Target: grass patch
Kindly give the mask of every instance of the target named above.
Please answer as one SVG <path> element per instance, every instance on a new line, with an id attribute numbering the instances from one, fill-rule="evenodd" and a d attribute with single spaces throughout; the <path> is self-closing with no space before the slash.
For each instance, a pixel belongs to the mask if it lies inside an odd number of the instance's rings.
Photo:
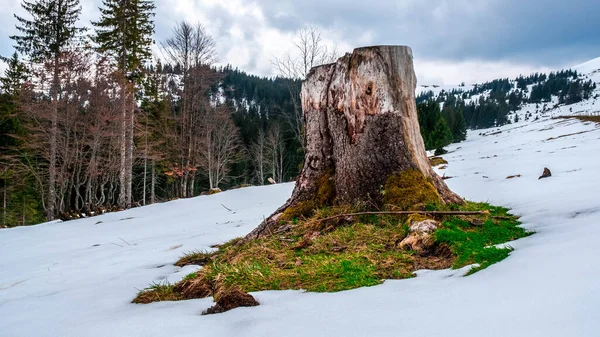
<path id="1" fill-rule="evenodd" d="M 415 270 L 457 268 L 476 263 L 481 266 L 469 273 L 474 273 L 506 258 L 512 250 L 493 246 L 530 235 L 519 224 L 518 219 L 508 213 L 507 209 L 486 204 L 469 202 L 462 205 L 443 205 L 432 203 L 423 206 L 426 210 L 455 211 L 488 211 L 484 214 L 471 216 L 440 216 L 436 219 L 440 224 L 434 235 L 436 248 L 430 253 L 425 255 L 402 249 L 399 244 L 408 234 L 408 221 L 427 219 L 423 216 L 371 215 L 338 218 L 320 222 L 333 215 L 346 214 L 361 210 L 348 206 L 342 206 L 318 209 L 308 220 L 295 218 L 287 223 L 286 231 L 264 238 L 243 243 L 237 239 L 221 246 L 216 253 L 197 252 L 186 256 L 181 260 L 189 261 L 211 257 L 203 269 L 189 275 L 177 285 L 154 285 L 140 293 L 134 303 L 207 297 L 235 288 L 245 292 L 273 290 L 301 289 L 316 292 L 334 292 L 381 284 L 385 279 L 399 279 L 412 278 Z"/>
<path id="2" fill-rule="evenodd" d="M 202 251 L 197 251 L 188 253 L 179 259 L 175 264 L 177 267 L 182 267 L 190 265 L 194 265 L 203 266 L 210 262 L 212 258 L 215 254 L 214 252 Z"/>
<path id="3" fill-rule="evenodd" d="M 155 283 L 145 289 L 139 291 L 136 297 L 133 301 L 133 303 L 142 304 L 146 304 L 154 302 L 169 301 L 179 301 L 185 299 L 183 295 L 178 292 L 174 291 L 174 285 L 164 282 L 166 283 Z"/>
<path id="4" fill-rule="evenodd" d="M 508 257 L 513 248 L 506 247 L 500 248 L 494 246 L 528 236 L 532 234 L 521 227 L 516 217 L 509 215 L 507 209 L 484 204 L 467 203 L 462 210 L 488 210 L 491 216 L 478 226 L 474 226 L 463 218 L 454 217 L 444 221 L 443 226 L 435 232 L 436 242 L 449 245 L 456 258 L 452 268 L 460 268 L 472 264 L 479 264 L 478 268 L 473 268 L 468 275 L 484 269 L 495 263 L 499 262 Z"/>

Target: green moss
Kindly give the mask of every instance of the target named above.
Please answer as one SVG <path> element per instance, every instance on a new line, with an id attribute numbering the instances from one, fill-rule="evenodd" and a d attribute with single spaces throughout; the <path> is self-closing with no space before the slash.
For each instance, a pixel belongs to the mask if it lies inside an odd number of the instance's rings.
<path id="1" fill-rule="evenodd" d="M 317 179 L 317 192 L 313 198 L 309 200 L 301 201 L 287 208 L 284 212 L 281 218 L 282 221 L 291 221 L 294 219 L 311 217 L 317 209 L 333 205 L 337 194 L 336 193 L 335 183 L 332 178 L 334 173 L 330 170 L 325 172 L 322 176 Z"/>
<path id="2" fill-rule="evenodd" d="M 418 170 L 406 170 L 399 173 L 391 175 L 387 180 L 383 192 L 383 200 L 385 207 L 391 207 L 395 209 L 406 210 L 417 210 L 424 209 L 426 205 L 442 203 L 439 194 L 431 182 Z"/>
<path id="3" fill-rule="evenodd" d="M 430 219 L 430 218 L 425 215 L 419 214 L 411 214 L 408 218 L 406 222 L 406 224 L 410 225 L 411 223 L 416 222 L 421 222 Z"/>

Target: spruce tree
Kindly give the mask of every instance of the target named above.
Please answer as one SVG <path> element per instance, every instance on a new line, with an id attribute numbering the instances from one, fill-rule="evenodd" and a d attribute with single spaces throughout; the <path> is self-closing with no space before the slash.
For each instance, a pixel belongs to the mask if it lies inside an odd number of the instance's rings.
<path id="1" fill-rule="evenodd" d="M 437 122 L 431 134 L 431 148 L 436 149 L 436 153 L 438 153 L 446 146 L 452 143 L 453 137 L 452 132 L 448 126 L 444 118 L 440 118 Z"/>
<path id="2" fill-rule="evenodd" d="M 11 58 L 0 57 L 0 59 L 6 63 L 8 67 L 5 71 L 4 76 L 0 78 L 0 87 L 2 90 L 2 92 L 12 97 L 16 97 L 20 91 L 22 86 L 28 78 L 28 73 L 26 68 L 24 64 L 19 60 L 17 52 L 14 52 Z"/>
<path id="3" fill-rule="evenodd" d="M 69 48 L 76 36 L 82 29 L 75 26 L 81 12 L 80 0 L 45 0 L 29 1 L 23 0 L 22 6 L 32 18 L 30 19 L 14 15 L 19 22 L 17 29 L 22 35 L 10 36 L 16 43 L 16 50 L 26 56 L 34 63 L 49 63 L 51 67 L 53 76 L 50 94 L 54 104 L 53 110 L 50 117 L 51 125 L 49 132 L 49 148 L 48 189 L 46 210 L 49 221 L 55 218 L 56 194 L 55 188 L 56 184 L 57 136 L 58 112 L 58 102 L 60 91 L 60 82 L 61 68 L 60 59 L 62 54 Z"/>
<path id="4" fill-rule="evenodd" d="M 143 69 L 144 62 L 152 58 L 151 47 L 153 43 L 154 24 L 153 19 L 155 6 L 152 0 L 103 0 L 103 8 L 100 8 L 101 16 L 100 20 L 92 23 L 96 28 L 96 34 L 94 38 L 100 52 L 112 57 L 117 64 L 119 71 L 128 79 L 137 83 L 141 81 L 141 73 Z"/>
<path id="5" fill-rule="evenodd" d="M 467 128 L 465 119 L 463 114 L 463 110 L 462 107 L 456 110 L 454 129 L 452 130 L 454 141 L 455 142 L 460 142 L 466 140 L 467 132 Z"/>
<path id="6" fill-rule="evenodd" d="M 15 51 L 11 58 L 1 58 L 8 66 L 0 80 L 0 194 L 2 212 L 0 216 L 0 227 L 11 227 L 17 224 L 29 224 L 43 221 L 43 211 L 39 204 L 39 194 L 31 176 L 25 172 L 16 168 L 16 163 L 19 157 L 27 154 L 19 149 L 23 139 L 27 139 L 27 135 L 17 113 L 19 105 L 19 98 L 20 92 L 27 78 L 26 68 Z"/>
<path id="7" fill-rule="evenodd" d="M 100 10 L 101 14 L 100 20 L 92 24 L 97 28 L 94 40 L 100 52 L 110 57 L 115 63 L 122 79 L 122 94 L 121 101 L 122 105 L 121 138 L 120 152 L 121 157 L 119 203 L 121 207 L 126 208 L 131 206 L 132 182 L 134 106 L 135 102 L 132 96 L 136 85 L 140 85 L 142 78 L 143 64 L 151 57 L 152 35 L 154 31 L 153 19 L 155 6 L 152 0 L 103 0 L 103 6 Z"/>

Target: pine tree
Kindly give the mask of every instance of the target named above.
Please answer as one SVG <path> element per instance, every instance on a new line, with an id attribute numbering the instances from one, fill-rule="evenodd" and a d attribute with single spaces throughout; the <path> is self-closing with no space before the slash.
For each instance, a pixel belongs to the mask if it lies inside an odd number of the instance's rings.
<path id="1" fill-rule="evenodd" d="M 467 132 L 466 122 L 463 113 L 463 109 L 459 107 L 456 111 L 454 128 L 452 131 L 454 138 L 454 142 L 460 142 L 466 140 Z"/>
<path id="2" fill-rule="evenodd" d="M 122 84 L 121 141 L 120 153 L 121 157 L 121 165 L 119 181 L 119 203 L 122 208 L 130 207 L 132 202 L 133 131 L 134 121 L 134 109 L 135 101 L 133 95 L 135 86 L 141 83 L 142 78 L 143 64 L 151 57 L 152 35 L 154 31 L 153 19 L 155 6 L 152 0 L 103 0 L 103 8 L 100 8 L 101 16 L 100 20 L 92 23 L 96 28 L 96 34 L 94 40 L 100 52 L 110 57 L 114 61 L 123 80 Z"/>
<path id="3" fill-rule="evenodd" d="M 8 66 L 0 80 L 0 170 L 1 202 L 0 227 L 10 227 L 20 224 L 29 224 L 43 221 L 43 211 L 39 202 L 39 194 L 36 190 L 36 186 L 28 173 L 17 169 L 20 165 L 15 165 L 18 157 L 25 154 L 19 148 L 23 139 L 27 138 L 25 131 L 16 113 L 19 106 L 19 97 L 21 89 L 27 79 L 27 73 L 26 68 L 15 52 L 11 58 L 1 58 Z"/>
<path id="4" fill-rule="evenodd" d="M 60 60 L 61 56 L 73 42 L 76 36 L 82 29 L 75 26 L 81 12 L 80 0 L 38 0 L 34 2 L 24 0 L 21 5 L 30 15 L 32 20 L 15 15 L 20 24 L 16 28 L 22 35 L 10 36 L 17 43 L 15 47 L 17 51 L 29 57 L 30 61 L 37 63 L 51 62 L 52 73 L 53 77 L 51 89 L 51 95 L 54 105 L 51 117 L 51 127 L 49 131 L 49 147 L 50 153 L 48 174 L 49 174 L 47 202 L 47 216 L 50 221 L 55 217 L 56 194 L 55 188 L 56 184 L 57 136 L 58 112 L 58 102 L 60 91 L 60 83 L 61 67 Z"/>
<path id="5" fill-rule="evenodd" d="M 452 132 L 443 118 L 440 118 L 437 122 L 431 134 L 431 140 L 432 138 L 431 147 L 437 151 L 450 144 L 451 144 L 453 139 Z"/>
<path id="6" fill-rule="evenodd" d="M 8 95 L 13 97 L 17 96 L 22 86 L 26 81 L 28 77 L 28 73 L 26 68 L 24 64 L 19 60 L 17 52 L 14 52 L 11 58 L 6 58 L 0 57 L 0 59 L 6 63 L 8 67 L 5 71 L 4 76 L 0 78 L 0 87 L 4 93 Z"/>

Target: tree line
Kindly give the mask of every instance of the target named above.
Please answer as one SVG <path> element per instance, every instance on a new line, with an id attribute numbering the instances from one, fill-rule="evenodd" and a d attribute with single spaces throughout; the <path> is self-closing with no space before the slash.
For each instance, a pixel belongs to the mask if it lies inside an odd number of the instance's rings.
<path id="1" fill-rule="evenodd" d="M 155 4 L 149 0 L 104 0 L 100 9 L 100 17 L 91 23 L 93 30 L 80 27 L 79 17 L 82 9 L 79 0 L 24 0 L 22 4 L 27 16 L 16 16 L 17 34 L 11 37 L 15 43 L 15 54 L 4 60 L 8 66 L 0 81 L 0 186 L 2 194 L 1 227 L 33 224 L 58 218 L 69 219 L 179 198 L 186 198 L 246 184 L 260 184 L 289 181 L 298 174 L 303 156 L 303 119 L 298 96 L 302 79 L 311 67 L 329 60 L 330 55 L 317 30 L 309 27 L 300 31 L 295 41 L 295 50 L 274 61 L 281 76 L 274 78 L 260 78 L 231 67 L 216 67 L 216 42 L 201 23 L 178 22 L 164 41 L 153 41 Z M 161 57 L 153 55 L 151 47 L 158 44 Z"/>
<path id="2" fill-rule="evenodd" d="M 449 119 L 459 120 L 464 119 L 467 129 L 480 129 L 501 126 L 516 120 L 518 121 L 518 117 L 510 118 L 511 114 L 526 104 L 543 104 L 547 107 L 552 101 L 553 96 L 557 98 L 555 105 L 564 104 L 568 105 L 592 98 L 596 85 L 592 80 L 587 80 L 575 71 L 571 70 L 564 70 L 547 74 L 536 73 L 526 77 L 520 76 L 513 80 L 505 78 L 474 85 L 472 89 L 466 90 L 461 87 L 450 91 L 441 91 L 437 96 L 431 91 L 422 92 L 416 99 L 422 109 L 427 106 L 433 115 L 438 116 L 429 103 L 436 103 L 442 106 L 447 106 L 455 113 L 446 114 L 444 121 L 438 124 L 438 130 L 443 130 L 443 122 L 449 125 L 451 131 L 453 122 Z M 433 130 L 432 123 L 430 123 L 422 127 L 427 146 L 427 134 Z M 461 137 L 454 131 L 454 141 L 459 141 Z M 449 133 L 440 131 L 435 134 L 447 135 Z M 433 144 L 428 147 L 438 148 L 439 144 Z M 440 139 L 437 135 L 433 139 Z M 443 137 L 447 140 L 451 137 Z M 458 124 L 462 126 L 462 121 Z"/>

